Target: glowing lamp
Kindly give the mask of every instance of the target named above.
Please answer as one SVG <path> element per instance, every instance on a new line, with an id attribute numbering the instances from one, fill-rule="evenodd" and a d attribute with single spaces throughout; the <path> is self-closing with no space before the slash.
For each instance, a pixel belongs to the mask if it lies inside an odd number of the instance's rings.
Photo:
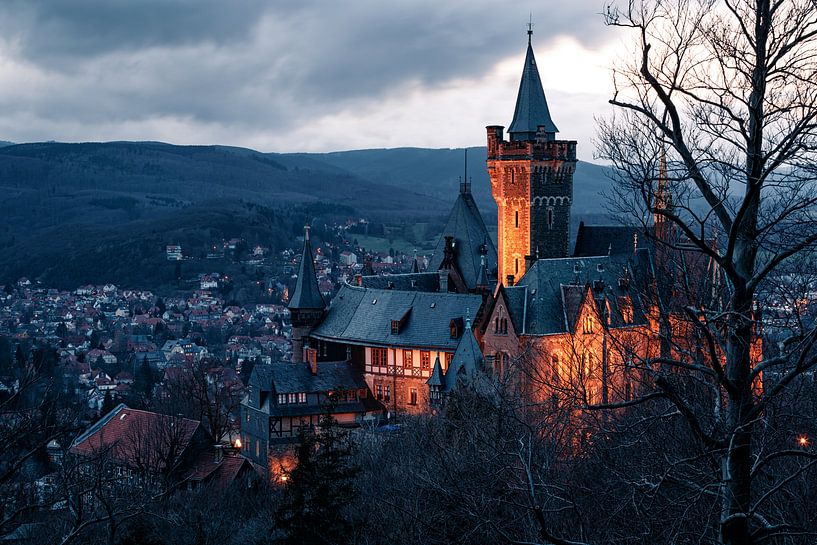
<path id="1" fill-rule="evenodd" d="M 809 446 L 810 440 L 809 442 L 809 438 L 805 435 L 800 435 L 797 440 L 800 447 L 805 447 Z"/>
<path id="2" fill-rule="evenodd" d="M 241 449 L 242 445 L 242 442 L 240 438 L 236 438 L 234 444 L 235 448 L 240 449 Z"/>

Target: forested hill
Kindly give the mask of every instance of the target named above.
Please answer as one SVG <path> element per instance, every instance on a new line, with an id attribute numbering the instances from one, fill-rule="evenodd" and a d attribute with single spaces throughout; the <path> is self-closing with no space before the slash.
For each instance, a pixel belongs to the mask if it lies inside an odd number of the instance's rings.
<path id="1" fill-rule="evenodd" d="M 224 146 L 179 146 L 155 142 L 47 143 L 0 145 L 0 217 L 0 284 L 23 275 L 67 287 L 80 282 L 112 281 L 129 284 L 149 284 L 153 260 L 165 244 L 186 243 L 196 246 L 213 239 L 239 237 L 275 248 L 291 242 L 297 225 L 316 208 L 348 216 L 359 215 L 396 224 L 443 219 L 457 195 L 458 179 L 463 173 L 463 150 L 402 148 L 314 154 L 277 154 Z M 575 214 L 601 213 L 600 199 L 593 197 L 606 182 L 602 167 L 580 162 L 576 177 Z M 468 173 L 473 180 L 473 190 L 489 224 L 496 215 L 485 170 L 485 148 L 470 148 Z"/>

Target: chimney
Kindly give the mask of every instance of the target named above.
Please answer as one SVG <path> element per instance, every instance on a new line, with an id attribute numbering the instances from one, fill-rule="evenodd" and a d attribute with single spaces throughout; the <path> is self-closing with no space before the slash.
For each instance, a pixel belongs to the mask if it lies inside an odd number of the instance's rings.
<path id="1" fill-rule="evenodd" d="M 507 276 L 507 285 L 508 287 L 512 287 L 514 284 L 514 282 L 515 276 L 512 274 L 508 275 Z"/>
<path id="2" fill-rule="evenodd" d="M 444 293 L 448 291 L 448 276 L 449 274 L 448 270 L 442 269 L 438 271 L 439 275 L 439 291 Z"/>
<path id="3" fill-rule="evenodd" d="M 487 136 L 487 152 L 489 158 L 495 156 L 499 145 L 503 140 L 503 133 L 504 127 L 500 126 L 486 126 Z"/>
<path id="4" fill-rule="evenodd" d="M 312 376 L 317 375 L 317 349 L 312 348 L 308 346 L 304 348 L 304 359 L 309 366 Z"/>

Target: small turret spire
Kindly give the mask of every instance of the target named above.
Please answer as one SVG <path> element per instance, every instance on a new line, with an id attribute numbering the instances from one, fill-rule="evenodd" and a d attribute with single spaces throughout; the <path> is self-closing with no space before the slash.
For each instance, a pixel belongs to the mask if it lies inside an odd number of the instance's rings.
<path id="1" fill-rule="evenodd" d="M 310 227 L 307 224 L 304 228 L 304 244 L 301 262 L 299 268 L 297 281 L 288 305 L 289 309 L 325 309 L 325 303 L 319 289 L 318 285 L 309 236 Z"/>

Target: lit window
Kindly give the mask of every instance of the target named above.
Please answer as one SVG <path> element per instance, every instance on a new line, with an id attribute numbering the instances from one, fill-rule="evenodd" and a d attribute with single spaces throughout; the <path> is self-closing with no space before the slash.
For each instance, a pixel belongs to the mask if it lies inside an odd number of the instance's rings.
<path id="1" fill-rule="evenodd" d="M 446 370 L 449 369 L 451 362 L 453 359 L 454 354 L 452 353 L 445 353 L 445 360 Z"/>
<path id="2" fill-rule="evenodd" d="M 376 387 L 376 397 L 379 401 L 383 399 L 383 389 L 381 384 L 377 384 Z"/>
<path id="3" fill-rule="evenodd" d="M 404 350 L 403 353 L 403 364 L 405 368 L 409 368 L 413 367 L 413 351 L 411 350 Z"/>
<path id="4" fill-rule="evenodd" d="M 410 391 L 410 404 L 413 405 L 417 405 L 418 397 L 417 389 L 415 388 L 411 388 Z"/>
<path id="5" fill-rule="evenodd" d="M 305 404 L 306 402 L 306 393 L 304 392 L 302 392 L 297 394 L 298 396 L 298 403 Z"/>
<path id="6" fill-rule="evenodd" d="M 387 350 L 384 348 L 372 348 L 372 362 L 374 366 L 383 367 L 387 366 Z"/>
<path id="7" fill-rule="evenodd" d="M 430 352 L 428 351 L 421 351 L 420 353 L 421 367 L 422 369 L 426 370 L 430 369 Z"/>
<path id="8" fill-rule="evenodd" d="M 594 325 L 594 321 L 592 316 L 586 315 L 583 320 L 583 334 L 589 334 L 593 333 Z"/>
<path id="9" fill-rule="evenodd" d="M 391 395 L 391 387 L 390 385 L 386 385 L 385 388 L 385 393 L 384 397 L 385 401 L 389 402 Z"/>
<path id="10" fill-rule="evenodd" d="M 287 402 L 287 398 L 286 394 L 278 394 L 278 404 L 286 404 Z"/>

